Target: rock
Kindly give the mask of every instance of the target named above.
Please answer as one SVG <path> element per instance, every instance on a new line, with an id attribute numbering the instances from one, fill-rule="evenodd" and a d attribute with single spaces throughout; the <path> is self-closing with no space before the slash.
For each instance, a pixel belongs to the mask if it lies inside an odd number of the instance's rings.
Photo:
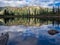
<path id="1" fill-rule="evenodd" d="M 9 37 L 8 33 L 4 34 L 3 33 L 0 37 L 0 45 L 7 45 Z"/>
<path id="2" fill-rule="evenodd" d="M 60 32 L 56 30 L 50 30 L 47 32 L 51 35 L 54 35 Z"/>

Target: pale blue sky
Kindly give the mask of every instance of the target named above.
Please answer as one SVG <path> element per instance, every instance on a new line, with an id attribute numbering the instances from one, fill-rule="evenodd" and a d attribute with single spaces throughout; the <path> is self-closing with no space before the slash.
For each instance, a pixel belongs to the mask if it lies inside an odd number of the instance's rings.
<path id="1" fill-rule="evenodd" d="M 0 0 L 0 7 L 9 6 L 13 7 L 17 7 L 30 6 L 37 6 L 48 7 L 52 7 L 53 5 L 56 6 L 60 5 L 60 0 Z"/>

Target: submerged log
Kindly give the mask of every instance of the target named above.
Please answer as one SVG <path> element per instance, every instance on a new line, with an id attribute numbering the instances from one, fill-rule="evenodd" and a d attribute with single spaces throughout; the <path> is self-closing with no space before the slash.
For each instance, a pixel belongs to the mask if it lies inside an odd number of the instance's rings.
<path id="1" fill-rule="evenodd" d="M 2 35 L 0 37 L 0 45 L 7 45 L 9 37 L 9 34 L 8 33 L 4 34 L 2 32 Z"/>
<path id="2" fill-rule="evenodd" d="M 50 30 L 47 32 L 51 35 L 54 35 L 60 32 L 56 30 Z"/>

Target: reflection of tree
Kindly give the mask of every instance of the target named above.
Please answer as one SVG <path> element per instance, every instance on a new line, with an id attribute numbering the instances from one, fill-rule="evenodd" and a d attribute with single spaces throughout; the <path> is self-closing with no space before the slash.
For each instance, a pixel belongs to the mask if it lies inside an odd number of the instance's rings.
<path id="1" fill-rule="evenodd" d="M 6 8 L 4 11 L 4 15 L 7 16 L 11 16 L 9 15 L 13 16 L 15 14 L 11 11 L 9 12 Z M 4 18 L 4 22 L 6 23 L 10 20 L 13 20 L 15 18 Z"/>
<path id="2" fill-rule="evenodd" d="M 47 15 L 50 16 L 48 15 L 55 16 L 57 14 L 59 14 L 60 12 L 59 5 L 58 8 L 55 8 L 54 5 L 52 9 L 47 8 L 43 8 L 45 9 L 39 7 L 39 9 L 32 7 L 34 8 L 29 7 L 28 9 L 24 8 L 19 9 L 18 7 L 15 11 L 15 9 L 9 10 L 11 9 L 5 9 L 4 11 L 4 15 L 8 16 L 6 15 L 10 16 L 11 15 L 12 16 L 17 15 L 21 15 L 22 17 L 27 16 L 29 19 L 29 16 L 33 16 L 36 17 L 37 15 L 42 16 L 40 15 L 47 16 Z M 9 19 L 11 18 L 4 18 L 5 22 L 5 23 L 10 20 L 13 20 L 14 18 Z M 13 10 L 14 10 L 14 11 L 13 12 Z M 50 10 L 51 10 L 51 11 L 50 12 Z"/>

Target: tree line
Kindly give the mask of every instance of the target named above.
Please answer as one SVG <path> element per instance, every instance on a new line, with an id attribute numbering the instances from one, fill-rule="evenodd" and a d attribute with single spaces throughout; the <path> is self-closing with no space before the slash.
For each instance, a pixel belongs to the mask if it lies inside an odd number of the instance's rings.
<path id="1" fill-rule="evenodd" d="M 49 9 L 50 8 L 41 9 L 43 8 L 37 9 L 38 8 L 32 9 L 29 8 L 24 10 L 22 9 L 24 8 L 15 10 L 14 11 L 9 9 L 4 9 L 4 15 L 28 15 L 26 16 L 31 15 L 55 15 L 60 14 L 60 10 L 59 5 L 56 9 L 53 5 L 53 8 Z"/>

